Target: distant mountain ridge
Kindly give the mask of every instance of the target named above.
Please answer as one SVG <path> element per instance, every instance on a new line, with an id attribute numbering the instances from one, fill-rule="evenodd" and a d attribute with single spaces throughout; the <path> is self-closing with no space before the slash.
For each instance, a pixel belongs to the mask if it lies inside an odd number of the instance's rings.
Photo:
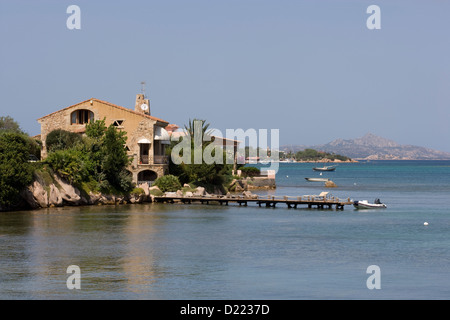
<path id="1" fill-rule="evenodd" d="M 352 139 L 336 139 L 326 144 L 309 146 L 299 145 L 285 145 L 280 148 L 283 151 L 291 151 L 295 152 L 309 148 L 327 152 L 334 153 L 347 156 L 353 159 L 376 160 L 450 160 L 450 153 L 436 150 L 419 146 L 409 145 L 402 145 L 394 141 L 369 133 L 360 138 Z"/>

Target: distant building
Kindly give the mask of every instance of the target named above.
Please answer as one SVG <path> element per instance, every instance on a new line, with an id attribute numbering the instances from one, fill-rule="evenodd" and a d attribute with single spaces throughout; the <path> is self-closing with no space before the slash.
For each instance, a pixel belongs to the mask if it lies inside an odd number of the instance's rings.
<path id="1" fill-rule="evenodd" d="M 170 124 L 167 121 L 151 116 L 149 100 L 145 98 L 143 94 L 138 94 L 136 98 L 134 110 L 116 105 L 108 102 L 93 98 L 78 103 L 37 119 L 41 126 L 41 140 L 43 144 L 43 148 L 41 154 L 43 159 L 47 157 L 47 148 L 45 142 L 47 136 L 52 130 L 60 129 L 77 133 L 84 134 L 86 129 L 86 124 L 92 121 L 105 119 L 106 127 L 112 124 L 120 130 L 126 132 L 127 138 L 126 146 L 128 153 L 133 159 L 131 164 L 128 169 L 132 174 L 134 183 L 154 181 L 155 179 L 168 173 L 168 158 L 165 154 L 165 146 L 170 144 L 170 136 L 168 132 L 165 128 Z"/>

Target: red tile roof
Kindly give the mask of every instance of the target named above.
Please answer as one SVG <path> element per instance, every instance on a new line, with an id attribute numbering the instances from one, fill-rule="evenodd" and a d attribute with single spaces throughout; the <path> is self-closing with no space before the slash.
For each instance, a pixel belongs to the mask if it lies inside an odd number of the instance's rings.
<path id="1" fill-rule="evenodd" d="M 69 109 L 78 105 L 86 103 L 91 101 L 91 100 L 99 102 L 131 113 L 147 118 L 164 123 L 169 124 L 167 121 L 148 115 L 138 112 L 134 111 L 134 110 L 117 105 L 113 104 L 109 102 L 94 98 L 92 98 L 86 100 L 70 106 L 54 112 L 42 117 L 38 119 L 38 121 L 62 111 Z"/>

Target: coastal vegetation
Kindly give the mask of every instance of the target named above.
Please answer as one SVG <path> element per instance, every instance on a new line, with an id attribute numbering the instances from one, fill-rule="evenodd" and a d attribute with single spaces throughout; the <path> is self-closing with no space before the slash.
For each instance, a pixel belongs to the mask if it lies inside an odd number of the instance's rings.
<path id="1" fill-rule="evenodd" d="M 153 185 L 158 187 L 162 192 L 174 192 L 181 189 L 181 184 L 178 178 L 178 177 L 169 174 L 158 178 L 154 183 Z"/>
<path id="2" fill-rule="evenodd" d="M 194 158 L 195 154 L 194 149 L 194 139 L 195 133 L 194 123 L 200 123 L 202 137 L 211 133 L 208 129 L 210 125 L 204 120 L 194 119 L 193 121 L 189 120 L 189 122 L 185 127 L 185 131 L 187 135 L 185 138 L 190 139 L 191 153 L 190 161 L 184 161 L 179 164 L 175 164 L 171 156 L 173 149 L 178 143 L 178 141 L 172 141 L 170 146 L 166 149 L 166 153 L 169 157 L 169 172 L 173 175 L 177 177 L 181 185 L 188 184 L 196 187 L 200 186 L 205 188 L 208 192 L 215 193 L 215 191 L 225 192 L 228 184 L 232 181 L 232 165 L 227 164 L 227 154 L 222 148 L 212 149 L 211 154 L 212 158 L 221 157 L 223 161 L 218 161 L 211 164 L 206 163 L 203 158 L 201 163 L 195 163 Z M 203 141 L 201 148 L 202 155 L 207 147 L 213 142 L 211 141 Z M 214 153 L 221 152 L 218 156 Z"/>
<path id="3" fill-rule="evenodd" d="M 261 174 L 261 170 L 259 168 L 255 167 L 248 166 L 250 167 L 244 167 L 240 168 L 241 171 L 241 175 L 244 177 L 253 177 L 258 176 Z"/>
<path id="4" fill-rule="evenodd" d="M 313 162 L 326 160 L 333 161 L 339 160 L 340 161 L 348 161 L 352 159 L 343 155 L 314 150 L 316 149 L 307 148 L 307 149 L 299 151 L 295 153 L 290 152 L 286 153 L 284 152 L 280 152 L 280 160 L 291 159 L 295 159 L 296 161 Z"/>
<path id="5" fill-rule="evenodd" d="M 11 206 L 17 203 L 20 197 L 20 191 L 32 182 L 34 168 L 32 163 L 28 162 L 29 158 L 29 145 L 27 139 L 23 134 L 14 132 L 4 132 L 0 134 L 0 208 Z"/>
<path id="6" fill-rule="evenodd" d="M 47 136 L 46 141 L 46 145 L 49 152 L 54 152 L 54 151 L 70 149 L 74 147 L 78 144 L 82 142 L 82 138 L 79 134 L 59 129 L 50 132 Z"/>
<path id="7" fill-rule="evenodd" d="M 86 125 L 86 137 L 75 138 L 72 133 L 62 130 L 55 130 L 50 133 L 52 144 L 48 156 L 43 163 L 48 165 L 51 169 L 69 181 L 87 192 L 93 191 L 109 193 L 125 193 L 129 192 L 134 188 L 130 174 L 126 169 L 130 161 L 125 148 L 126 136 L 124 132 L 118 131 L 116 127 L 112 125 L 106 127 L 104 120 L 97 120 Z"/>
<path id="8" fill-rule="evenodd" d="M 30 155 L 36 160 L 40 155 L 40 144 L 33 138 L 28 136 L 12 118 L 8 116 L 4 117 L 0 117 L 0 208 L 3 208 L 15 205 L 20 200 L 20 192 L 32 181 L 35 168 L 35 163 L 30 161 Z"/>
<path id="9" fill-rule="evenodd" d="M 44 188 L 43 192 L 51 193 L 50 185 L 60 185 L 60 181 L 55 180 L 55 174 L 63 178 L 78 189 L 85 196 L 92 192 L 97 193 L 121 195 L 138 195 L 143 192 L 133 185 L 131 175 L 126 169 L 130 162 L 125 146 L 126 138 L 125 133 L 118 131 L 114 125 L 106 127 L 104 120 L 98 120 L 86 125 L 86 137 L 62 130 L 57 130 L 50 132 L 46 140 L 49 147 L 48 157 L 43 161 L 39 161 L 41 144 L 35 139 L 27 135 L 11 117 L 0 117 L 0 206 L 2 210 L 14 207 L 20 204 L 23 191 L 36 180 Z"/>

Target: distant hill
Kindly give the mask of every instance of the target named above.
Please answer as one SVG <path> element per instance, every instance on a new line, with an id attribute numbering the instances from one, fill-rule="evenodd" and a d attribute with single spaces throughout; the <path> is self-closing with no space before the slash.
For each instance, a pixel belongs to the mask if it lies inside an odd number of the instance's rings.
<path id="1" fill-rule="evenodd" d="M 336 139 L 326 144 L 310 146 L 298 145 L 285 145 L 280 148 L 281 151 L 291 151 L 295 152 L 309 148 L 327 152 L 339 154 L 347 156 L 353 159 L 380 160 L 450 160 L 450 153 L 412 145 L 401 145 L 394 141 L 369 133 L 360 138 L 346 140 L 342 139 Z"/>

